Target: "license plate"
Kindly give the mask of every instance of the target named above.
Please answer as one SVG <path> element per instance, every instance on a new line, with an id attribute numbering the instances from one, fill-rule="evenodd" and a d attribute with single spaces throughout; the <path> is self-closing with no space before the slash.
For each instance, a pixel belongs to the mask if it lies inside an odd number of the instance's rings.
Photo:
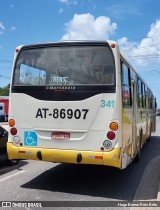
<path id="1" fill-rule="evenodd" d="M 66 132 L 53 132 L 51 136 L 52 139 L 57 140 L 69 140 L 70 138 L 70 133 Z"/>

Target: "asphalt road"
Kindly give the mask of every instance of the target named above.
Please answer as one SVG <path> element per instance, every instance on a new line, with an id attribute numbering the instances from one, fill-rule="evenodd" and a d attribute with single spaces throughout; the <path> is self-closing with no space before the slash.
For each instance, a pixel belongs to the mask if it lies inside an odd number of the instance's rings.
<path id="1" fill-rule="evenodd" d="M 136 194 L 140 183 L 142 182 L 142 177 L 145 175 L 147 167 L 154 159 L 160 155 L 160 129 L 158 129 L 156 133 L 153 133 L 151 139 L 143 146 L 140 162 L 134 162 L 124 170 L 120 170 L 115 168 L 100 166 L 65 164 L 59 164 L 36 161 L 22 161 L 16 166 L 8 167 L 4 167 L 4 165 L 0 165 L 0 201 L 32 201 L 36 202 L 47 201 L 81 201 L 83 207 L 83 201 L 130 201 L 134 200 Z M 148 199 L 156 199 L 158 189 L 157 185 L 146 195 Z M 145 200 L 144 195 L 140 194 L 138 198 L 140 200 Z M 157 128 L 160 128 L 160 119 L 156 118 L 158 123 Z M 151 168 L 153 176 L 157 171 Z M 25 209 L 33 209 L 27 207 Z M 145 185 L 148 184 L 146 180 Z M 66 207 L 61 209 L 67 209 Z"/>

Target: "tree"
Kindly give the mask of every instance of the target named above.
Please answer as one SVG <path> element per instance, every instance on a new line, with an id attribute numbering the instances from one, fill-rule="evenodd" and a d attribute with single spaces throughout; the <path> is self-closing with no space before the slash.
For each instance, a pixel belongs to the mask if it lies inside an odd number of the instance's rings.
<path id="1" fill-rule="evenodd" d="M 0 88 L 0 96 L 9 96 L 9 94 L 10 84 L 9 84 L 3 88 Z"/>

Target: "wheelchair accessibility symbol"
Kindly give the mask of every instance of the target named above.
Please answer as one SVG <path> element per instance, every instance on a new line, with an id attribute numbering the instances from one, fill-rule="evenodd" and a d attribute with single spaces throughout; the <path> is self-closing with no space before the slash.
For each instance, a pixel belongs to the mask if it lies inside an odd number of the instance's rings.
<path id="1" fill-rule="evenodd" d="M 29 131 L 25 131 L 24 134 L 24 145 L 27 146 L 37 146 L 37 134 L 35 132 Z"/>

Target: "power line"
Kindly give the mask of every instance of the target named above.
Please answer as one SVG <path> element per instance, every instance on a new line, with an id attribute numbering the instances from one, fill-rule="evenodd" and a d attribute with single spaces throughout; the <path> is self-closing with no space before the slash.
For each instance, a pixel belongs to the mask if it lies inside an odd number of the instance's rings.
<path id="1" fill-rule="evenodd" d="M 3 59 L 5 60 L 0 60 L 0 63 L 12 63 L 12 60 L 7 60 Z"/>
<path id="2" fill-rule="evenodd" d="M 159 35 L 155 35 L 151 37 L 141 37 L 133 39 L 132 40 L 134 41 L 146 39 L 151 39 L 155 37 L 159 37 Z"/>
<path id="3" fill-rule="evenodd" d="M 0 77 L 6 78 L 9 79 L 11 78 L 6 76 L 0 75 Z"/>
<path id="4" fill-rule="evenodd" d="M 129 51 L 142 50 L 148 48 L 155 47 L 160 45 L 160 43 L 157 43 L 157 44 L 145 46 L 145 47 L 131 48 L 127 50 L 128 49 L 123 49 L 123 51 Z"/>
<path id="5" fill-rule="evenodd" d="M 154 59 L 152 58 L 156 59 L 160 58 L 160 55 L 159 57 L 157 56 L 153 57 L 155 56 L 145 57 L 140 57 L 136 56 L 138 57 L 130 57 L 128 58 L 132 60 L 139 59 Z"/>
<path id="6" fill-rule="evenodd" d="M 123 48 L 123 51 L 127 52 L 130 51 L 128 52 L 135 51 L 142 50 L 146 49 L 157 46 L 157 45 L 160 45 L 160 44 L 158 44 L 156 45 L 152 45 L 144 47 L 140 47 L 136 48 L 132 49 L 134 48 L 127 49 L 129 50 L 125 49 L 125 51 Z"/>
<path id="7" fill-rule="evenodd" d="M 148 72 L 153 71 L 159 73 L 160 73 L 160 71 L 151 69 L 152 70 L 148 70 Z"/>
<path id="8" fill-rule="evenodd" d="M 143 56 L 147 57 L 152 56 L 159 57 L 160 55 L 159 53 L 154 53 L 152 54 L 143 54 L 131 55 L 131 57 L 139 57 Z"/>

